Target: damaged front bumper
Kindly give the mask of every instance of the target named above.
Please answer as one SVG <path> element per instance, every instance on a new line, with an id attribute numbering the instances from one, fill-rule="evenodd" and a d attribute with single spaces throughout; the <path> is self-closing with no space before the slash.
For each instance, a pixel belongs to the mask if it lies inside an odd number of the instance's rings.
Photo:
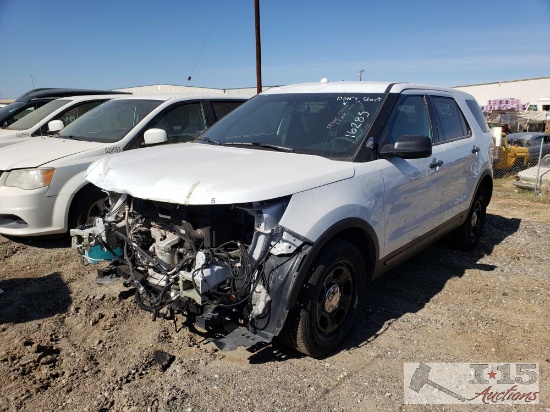
<path id="1" fill-rule="evenodd" d="M 104 260 L 112 262 L 108 269 L 123 278 L 126 286 L 136 288 L 135 299 L 140 308 L 152 313 L 153 319 L 181 313 L 200 330 L 221 332 L 223 338 L 213 340 L 222 349 L 232 349 L 238 346 L 250 346 L 260 341 L 269 342 L 280 333 L 291 305 L 291 294 L 303 260 L 311 246 L 311 242 L 279 225 L 289 200 L 285 198 L 243 205 L 213 206 L 184 206 L 139 199 L 110 193 L 111 211 L 102 218 L 97 218 L 87 227 L 71 230 L 72 245 L 82 256 L 84 263 L 97 263 Z"/>

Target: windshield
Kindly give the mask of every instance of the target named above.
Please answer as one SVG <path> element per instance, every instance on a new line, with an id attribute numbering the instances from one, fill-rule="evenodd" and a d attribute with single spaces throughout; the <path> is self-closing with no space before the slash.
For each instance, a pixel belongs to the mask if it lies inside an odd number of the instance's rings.
<path id="1" fill-rule="evenodd" d="M 522 147 L 526 147 L 530 145 L 530 141 L 529 140 L 521 139 L 508 139 L 509 141 L 509 143 L 515 144 Z"/>
<path id="2" fill-rule="evenodd" d="M 115 99 L 106 102 L 90 111 L 60 131 L 60 137 L 73 138 L 80 140 L 108 143 L 116 142 L 122 139 L 130 130 L 153 110 L 164 102 L 160 100 L 143 100 L 133 99 L 129 100 L 121 99 Z"/>
<path id="3" fill-rule="evenodd" d="M 7 129 L 16 130 L 26 130 L 32 127 L 51 114 L 66 104 L 70 103 L 71 100 L 58 99 L 48 103 L 41 107 L 36 110 L 32 111 L 19 120 L 10 125 Z"/>
<path id="4" fill-rule="evenodd" d="M 13 102 L 0 108 L 0 127 L 6 127 L 13 122 L 9 121 L 6 125 L 4 122 L 11 120 L 13 116 L 19 112 L 24 105 L 24 103 L 20 102 Z"/>
<path id="5" fill-rule="evenodd" d="M 288 150 L 300 153 L 317 155 L 333 159 L 343 159 L 353 157 L 371 126 L 386 96 L 385 94 L 363 94 L 305 93 L 303 94 L 286 94 L 260 95 L 245 103 L 222 119 L 203 134 L 199 139 L 224 145 L 251 146 Z"/>

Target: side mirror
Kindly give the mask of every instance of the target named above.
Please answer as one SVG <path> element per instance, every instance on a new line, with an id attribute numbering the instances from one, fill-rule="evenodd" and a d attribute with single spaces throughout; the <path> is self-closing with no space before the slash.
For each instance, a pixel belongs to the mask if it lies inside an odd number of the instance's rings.
<path id="1" fill-rule="evenodd" d="M 154 128 L 145 131 L 144 136 L 144 145 L 152 145 L 157 144 L 164 143 L 168 141 L 168 137 L 166 131 L 162 129 Z"/>
<path id="2" fill-rule="evenodd" d="M 379 154 L 383 157 L 397 157 L 407 159 L 428 158 L 432 153 L 432 144 L 431 140 L 428 136 L 414 135 L 402 135 L 397 138 L 395 143 L 383 145 L 379 150 Z"/>
<path id="3" fill-rule="evenodd" d="M 62 120 L 53 120 L 48 123 L 48 132 L 49 132 L 53 133 L 58 132 L 64 128 L 65 126 Z"/>

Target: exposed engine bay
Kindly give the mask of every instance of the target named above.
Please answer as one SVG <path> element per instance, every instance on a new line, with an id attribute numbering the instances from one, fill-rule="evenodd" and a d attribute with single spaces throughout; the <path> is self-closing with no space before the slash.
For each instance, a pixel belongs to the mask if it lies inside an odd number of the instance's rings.
<path id="1" fill-rule="evenodd" d="M 240 336 L 235 342 L 222 342 L 218 346 L 229 349 L 242 345 L 249 345 L 259 340 L 268 341 L 281 330 L 282 325 L 272 317 L 271 308 L 273 296 L 278 296 L 278 312 L 286 314 L 286 291 L 290 286 L 284 278 L 292 267 L 297 267 L 306 242 L 279 225 L 290 198 L 285 198 L 242 205 L 184 205 L 140 199 L 124 194 L 109 193 L 109 212 L 101 218 L 96 218 L 86 226 L 71 230 L 73 248 L 77 249 L 86 263 L 96 263 L 103 260 L 113 261 L 109 268 L 123 278 L 126 286 L 136 288 L 135 299 L 141 309 L 151 312 L 153 317 L 171 317 L 180 312 L 200 330 L 224 329 L 224 335 Z"/>

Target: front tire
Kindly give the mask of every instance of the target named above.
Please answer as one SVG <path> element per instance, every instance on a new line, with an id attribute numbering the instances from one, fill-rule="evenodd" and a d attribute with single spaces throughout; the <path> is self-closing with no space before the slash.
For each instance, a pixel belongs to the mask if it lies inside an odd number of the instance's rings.
<path id="1" fill-rule="evenodd" d="M 105 203 L 107 199 L 106 193 L 96 188 L 91 188 L 77 194 L 71 205 L 71 210 L 69 216 L 69 230 L 85 224 L 92 218 L 101 217 L 105 209 Z"/>
<path id="2" fill-rule="evenodd" d="M 343 239 L 333 239 L 323 248 L 313 262 L 300 293 L 296 307 L 290 312 L 280 337 L 284 343 L 311 357 L 318 358 L 328 355 L 339 347 L 348 335 L 358 315 L 365 292 L 366 273 L 365 264 L 361 255 L 355 246 Z"/>

